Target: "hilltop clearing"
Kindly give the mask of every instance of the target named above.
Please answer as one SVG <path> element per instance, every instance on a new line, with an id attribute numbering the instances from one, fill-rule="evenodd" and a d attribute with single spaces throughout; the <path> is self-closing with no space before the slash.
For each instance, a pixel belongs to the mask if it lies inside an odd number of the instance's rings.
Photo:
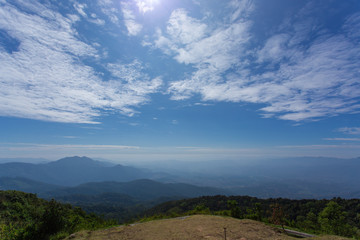
<path id="1" fill-rule="evenodd" d="M 104 230 L 92 231 L 83 231 L 71 235 L 65 240 L 97 240 L 106 239 L 110 240 L 114 239 L 129 240 L 162 240 L 207 239 L 211 240 L 220 239 L 224 239 L 224 227 L 226 227 L 227 240 L 231 240 L 235 239 L 242 240 L 254 240 L 277 239 L 275 240 L 298 239 L 287 235 L 280 230 L 253 220 L 242 220 L 229 217 L 202 215 L 195 215 L 193 216 L 153 221 L 117 227 Z M 332 236 L 324 236 L 310 239 L 326 239 L 339 240 L 348 238 Z"/>

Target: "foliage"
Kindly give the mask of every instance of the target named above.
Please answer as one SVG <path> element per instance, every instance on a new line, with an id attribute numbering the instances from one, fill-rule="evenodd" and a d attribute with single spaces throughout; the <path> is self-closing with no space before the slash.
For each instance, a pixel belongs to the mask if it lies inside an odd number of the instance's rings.
<path id="1" fill-rule="evenodd" d="M 318 219 L 318 221 L 320 225 L 322 230 L 326 233 L 346 236 L 350 237 L 354 235 L 356 233 L 356 229 L 347 223 L 346 220 L 347 212 L 343 211 L 343 209 L 337 202 L 331 201 L 327 204 L 327 205 L 320 213 Z"/>
<path id="2" fill-rule="evenodd" d="M 197 214 L 213 214 L 251 219 L 296 228 L 300 230 L 317 234 L 323 233 L 340 235 L 350 237 L 359 238 L 360 214 L 360 199 L 352 199 L 348 200 L 337 198 L 330 200 L 316 200 L 312 199 L 302 200 L 292 200 L 280 198 L 276 199 L 261 199 L 245 196 L 206 196 L 203 197 L 166 202 L 148 210 L 141 216 L 143 221 Z M 63 238 L 74 232 L 85 229 L 90 230 L 101 228 L 116 224 L 115 221 L 105 220 L 94 214 L 89 214 L 77 207 L 73 207 L 69 204 L 62 204 L 53 200 L 47 201 L 39 198 L 35 195 L 16 191 L 0 191 L 0 238 L 5 240 L 36 239 L 40 240 L 45 239 L 54 240 Z M 109 215 L 114 208 L 119 206 L 112 205 L 107 206 L 111 201 L 105 201 L 99 212 L 106 210 Z M 138 205 L 139 209 L 134 209 L 138 211 L 145 206 Z M 131 210 L 123 214 L 131 214 Z"/>
<path id="3" fill-rule="evenodd" d="M 230 216 L 236 218 L 241 218 L 241 211 L 239 205 L 238 207 L 238 202 L 237 202 L 234 200 L 228 200 L 227 203 L 228 207 L 230 211 Z"/>
<path id="4" fill-rule="evenodd" d="M 281 206 L 278 203 L 270 205 L 271 209 L 272 207 L 272 214 L 270 220 L 270 222 L 277 225 L 281 225 L 282 229 L 284 230 L 285 219 L 284 212 Z"/>
<path id="5" fill-rule="evenodd" d="M 170 211 L 171 209 L 174 216 L 174 208 L 178 217 L 180 216 L 203 212 L 198 210 L 204 209 L 211 214 L 215 214 L 240 218 L 245 218 L 252 219 L 269 223 L 274 223 L 278 225 L 285 225 L 289 227 L 316 234 L 332 234 L 350 237 L 359 238 L 360 214 L 360 199 L 351 199 L 347 200 L 339 198 L 335 198 L 331 200 L 316 200 L 312 199 L 294 200 L 280 198 L 276 199 L 259 199 L 254 197 L 242 196 L 232 196 L 228 197 L 227 196 L 210 196 L 166 202 L 146 211 L 145 215 L 149 217 L 155 215 L 165 218 L 171 216 Z"/>
<path id="6" fill-rule="evenodd" d="M 94 214 L 87 214 L 79 208 L 74 208 L 68 204 L 61 204 L 53 200 L 47 201 L 39 198 L 34 194 L 25 193 L 16 191 L 0 191 L 0 239 L 7 240 L 33 240 L 60 239 L 76 231 L 83 229 L 94 229 L 101 228 L 115 224 L 115 221 L 106 221 Z"/>

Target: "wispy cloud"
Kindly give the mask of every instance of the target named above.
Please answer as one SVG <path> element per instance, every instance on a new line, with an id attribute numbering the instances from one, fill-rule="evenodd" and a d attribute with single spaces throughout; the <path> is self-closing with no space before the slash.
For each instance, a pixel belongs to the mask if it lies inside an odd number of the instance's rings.
<path id="1" fill-rule="evenodd" d="M 156 92 L 162 84 L 162 79 L 158 77 L 152 79 L 142 70 L 144 69 L 140 62 L 135 59 L 132 63 L 126 64 L 116 63 L 108 64 L 107 69 L 111 72 L 112 76 L 111 80 L 107 82 L 108 89 L 108 93 L 113 96 L 113 100 L 110 104 L 110 107 L 114 109 L 119 109 L 123 113 L 131 116 L 136 112 L 131 108 L 128 107 L 139 105 L 145 103 L 149 100 L 148 94 Z"/>
<path id="2" fill-rule="evenodd" d="M 222 84 L 225 80 L 222 76 L 225 72 L 230 70 L 242 63 L 241 56 L 243 56 L 245 51 L 245 44 L 248 43 L 250 22 L 243 19 L 238 22 L 230 22 L 224 26 L 214 29 L 197 19 L 190 17 L 186 11 L 182 9 L 178 9 L 171 14 L 166 31 L 166 36 L 159 31 L 154 45 L 168 54 L 172 54 L 179 63 L 191 64 L 197 69 L 190 78 L 183 80 L 170 83 L 169 91 L 172 95 L 172 99 L 179 100 L 191 97 L 195 93 L 201 93 L 204 100 L 227 100 L 232 96 L 223 92 L 231 86 Z M 241 13 L 244 9 L 239 9 Z M 238 16 L 233 18 L 238 20 Z"/>
<path id="3" fill-rule="evenodd" d="M 161 0 L 135 0 L 136 3 L 138 7 L 140 12 L 143 13 L 150 12 L 148 11 L 153 11 L 156 5 L 160 3 L 158 2 Z"/>
<path id="4" fill-rule="evenodd" d="M 74 5 L 73 5 L 76 10 L 81 16 L 86 17 L 87 17 L 87 14 L 85 12 L 85 8 L 87 8 L 87 5 L 86 4 L 82 4 L 77 2 L 75 2 Z"/>
<path id="5" fill-rule="evenodd" d="M 62 138 L 69 139 L 77 139 L 81 137 L 76 136 L 62 136 Z"/>
<path id="6" fill-rule="evenodd" d="M 133 12 L 130 7 L 132 5 L 128 4 L 130 3 L 122 2 L 121 7 L 125 24 L 126 27 L 128 32 L 128 35 L 133 36 L 138 35 L 141 31 L 143 27 L 141 24 L 135 21 L 135 16 Z"/>
<path id="7" fill-rule="evenodd" d="M 78 149 L 76 150 L 85 149 L 98 149 L 96 150 L 103 149 L 116 149 L 120 150 L 127 149 L 138 149 L 141 147 L 137 146 L 115 145 L 85 145 L 57 144 L 47 144 L 27 143 L 1 143 L 1 147 L 3 148 L 7 148 L 11 150 L 15 150 L 13 149 L 20 150 L 42 150 L 47 149 L 45 150 L 66 149 Z"/>
<path id="8" fill-rule="evenodd" d="M 94 13 L 91 13 L 89 17 L 85 10 L 87 8 L 88 8 L 87 4 L 83 3 L 83 4 L 76 2 L 73 5 L 73 6 L 78 13 L 84 18 L 88 21 L 95 24 L 100 25 L 104 25 L 105 23 L 105 21 L 97 17 L 98 16 Z"/>
<path id="9" fill-rule="evenodd" d="M 119 12 L 118 7 L 117 9 L 114 5 L 114 2 L 111 0 L 98 0 L 97 3 L 100 8 L 101 11 L 108 17 L 111 22 L 117 25 L 119 24 L 119 17 L 118 19 Z"/>
<path id="10" fill-rule="evenodd" d="M 335 141 L 360 141 L 360 138 L 324 138 L 324 140 Z"/>
<path id="11" fill-rule="evenodd" d="M 321 26 L 321 20 L 314 21 L 306 15 L 310 11 L 317 9 L 307 5 L 296 15 L 288 19 L 270 36 L 262 42 L 253 33 L 257 23 L 252 20 L 251 15 L 256 8 L 251 1 L 231 1 L 228 9 L 229 15 L 223 19 L 224 25 L 211 25 L 207 18 L 197 19 L 189 16 L 188 12 L 182 9 L 175 10 L 169 18 L 166 31 L 158 30 L 153 45 L 171 56 L 180 63 L 190 65 L 195 69 L 190 76 L 182 80 L 171 82 L 168 91 L 174 101 L 189 98 L 196 94 L 200 94 L 203 100 L 259 103 L 267 105 L 261 109 L 265 117 L 276 117 L 281 119 L 295 121 L 314 120 L 346 113 L 354 113 L 359 111 L 360 84 L 358 70 L 360 66 L 360 47 L 359 43 L 360 29 L 349 26 L 360 26 L 360 13 L 354 14 L 345 21 L 342 28 L 335 34 L 330 34 L 328 30 Z M 256 41 L 261 44 L 255 45 Z M 192 31 L 188 29 L 197 29 Z"/>
<path id="12" fill-rule="evenodd" d="M 193 104 L 196 106 L 211 106 L 215 104 L 207 103 L 197 103 L 199 102 Z"/>
<path id="13" fill-rule="evenodd" d="M 337 131 L 347 134 L 356 135 L 360 135 L 360 127 L 342 127 L 343 128 L 339 128 Z"/>
<path id="14" fill-rule="evenodd" d="M 335 157 L 358 157 L 360 153 L 360 145 L 351 144 L 347 145 L 342 144 L 322 145 L 277 146 L 256 148 L 222 148 L 189 146 L 169 147 L 145 147 L 117 145 L 94 145 L 50 144 L 24 143 L 0 143 L 0 155 L 6 157 L 43 157 L 55 160 L 66 156 L 77 155 L 83 155 L 95 158 L 101 156 L 108 159 L 113 159 L 117 161 L 138 162 L 148 162 L 161 160 L 168 161 L 174 160 L 193 161 L 194 159 L 207 161 L 212 160 L 222 161 L 227 160 L 237 160 L 262 159 L 278 157 L 314 156 Z"/>
<path id="15" fill-rule="evenodd" d="M 162 81 L 158 78 L 151 79 L 145 74 L 139 73 L 135 75 L 136 71 L 141 71 L 139 62 L 137 66 L 129 65 L 109 65 L 113 75 L 112 79 L 106 82 L 101 79 L 92 67 L 85 65 L 81 60 L 89 58 L 95 59 L 99 57 L 96 49 L 83 41 L 79 40 L 77 31 L 73 26 L 74 20 L 51 10 L 40 4 L 32 4 L 27 10 L 23 11 L 27 4 L 22 4 L 21 10 L 11 3 L 1 3 L 0 14 L 0 27 L 10 38 L 15 39 L 19 42 L 18 47 L 9 51 L 0 51 L 0 115 L 35 119 L 49 121 L 76 123 L 96 123 L 96 118 L 100 116 L 102 110 L 116 110 L 124 114 L 130 115 L 134 114 L 133 107 L 148 101 L 146 95 L 155 91 Z M 114 72 L 116 67 L 130 69 L 131 76 L 116 76 Z M 131 82 L 125 79 L 132 78 Z"/>

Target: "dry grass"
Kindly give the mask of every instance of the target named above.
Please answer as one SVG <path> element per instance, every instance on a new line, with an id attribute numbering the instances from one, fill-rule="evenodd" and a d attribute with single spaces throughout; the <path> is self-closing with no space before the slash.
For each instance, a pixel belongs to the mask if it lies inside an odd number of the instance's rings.
<path id="1" fill-rule="evenodd" d="M 94 231 L 83 231 L 71 235 L 67 240 L 115 240 L 175 240 L 198 239 L 219 240 L 224 239 L 224 228 L 226 226 L 227 240 L 261 240 L 272 239 L 276 240 L 297 239 L 286 235 L 279 230 L 266 225 L 260 222 L 249 220 L 241 220 L 228 217 L 212 216 L 196 215 L 188 217 L 160 220 L 126 226 L 116 227 L 104 230 Z M 323 240 L 327 239 L 336 240 L 347 239 L 337 237 L 323 236 L 325 237 L 308 238 L 311 239 Z"/>
<path id="2" fill-rule="evenodd" d="M 350 238 L 341 237 L 337 236 L 323 235 L 324 236 L 319 236 L 312 238 L 307 238 L 305 239 L 318 240 L 349 240 Z"/>

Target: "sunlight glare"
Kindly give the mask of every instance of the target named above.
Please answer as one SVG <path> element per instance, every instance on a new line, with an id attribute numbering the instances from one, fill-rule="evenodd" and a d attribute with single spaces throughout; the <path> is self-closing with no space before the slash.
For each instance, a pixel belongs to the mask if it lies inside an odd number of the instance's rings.
<path id="1" fill-rule="evenodd" d="M 145 13 L 149 11 L 153 11 L 156 4 L 157 5 L 159 2 L 159 0 L 135 0 L 140 12 Z"/>

